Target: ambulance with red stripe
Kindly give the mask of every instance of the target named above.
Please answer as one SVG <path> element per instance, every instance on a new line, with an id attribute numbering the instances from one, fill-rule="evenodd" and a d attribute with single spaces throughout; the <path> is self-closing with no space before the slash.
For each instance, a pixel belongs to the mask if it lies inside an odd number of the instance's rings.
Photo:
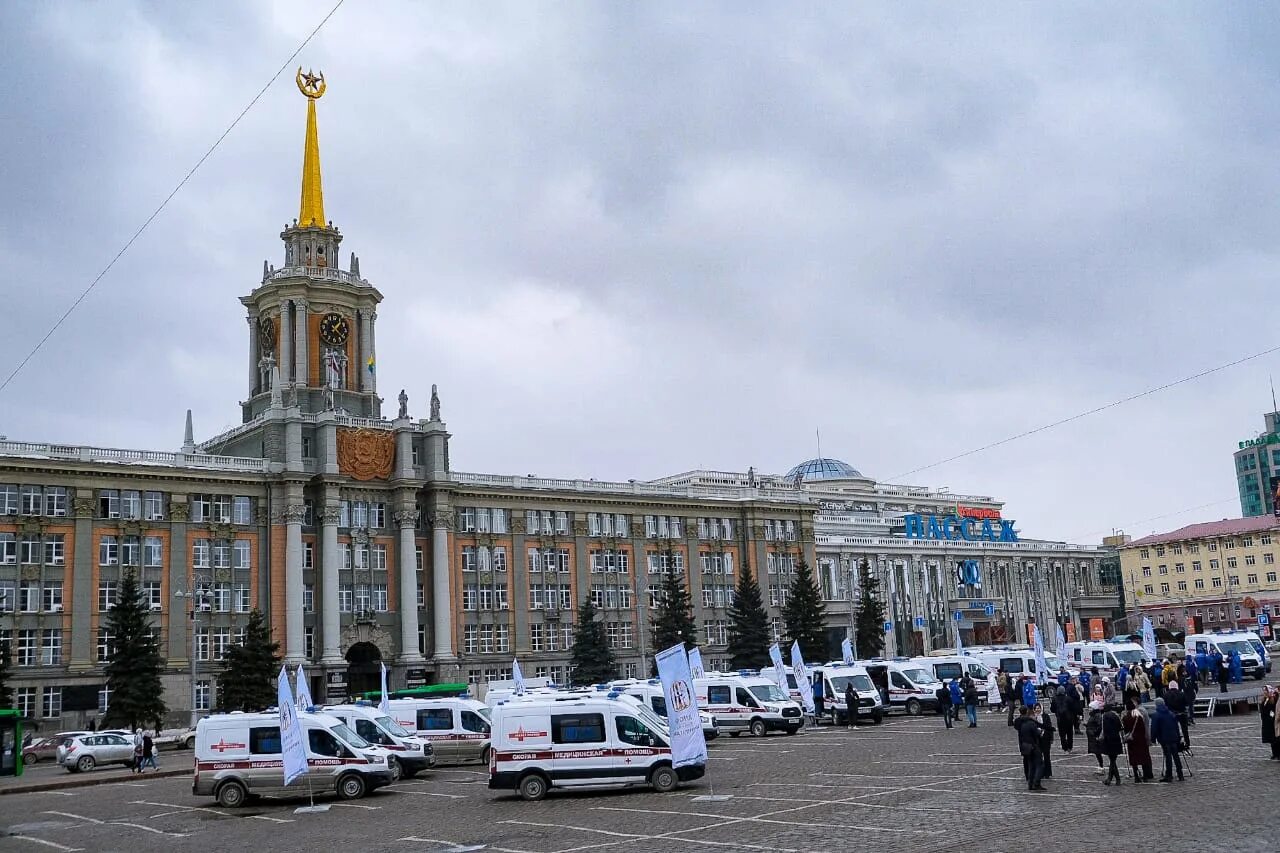
<path id="1" fill-rule="evenodd" d="M 397 724 L 431 745 L 436 762 L 453 764 L 478 761 L 488 765 L 491 748 L 491 709 L 481 702 L 461 697 L 444 697 L 431 699 L 391 699 L 388 704 L 391 715 Z"/>
<path id="2" fill-rule="evenodd" d="M 718 728 L 735 738 L 745 731 L 755 736 L 764 736 L 770 731 L 783 731 L 788 735 L 793 735 L 804 725 L 800 705 L 794 701 L 773 680 L 751 673 L 721 673 L 709 672 L 704 677 L 693 680 L 699 708 L 712 715 Z"/>
<path id="3" fill-rule="evenodd" d="M 413 735 L 394 720 L 369 703 L 359 702 L 353 704 L 322 706 L 321 712 L 337 717 L 365 740 L 388 751 L 390 767 L 394 781 L 414 775 L 433 766 L 435 762 L 434 750 L 430 742 Z"/>
<path id="4" fill-rule="evenodd" d="M 263 795 L 301 796 L 310 790 L 319 793 L 336 793 L 341 799 L 358 799 L 369 791 L 392 783 L 387 751 L 364 740 L 339 719 L 323 713 L 297 712 L 297 719 L 303 730 L 303 744 L 307 754 L 308 772 L 287 788 L 284 784 L 282 745 L 278 713 L 219 713 L 199 720 L 196 731 L 192 793 L 196 796 L 213 796 L 222 807 L 235 807 Z"/>
<path id="5" fill-rule="evenodd" d="M 489 789 L 517 791 L 524 800 L 541 800 L 552 788 L 623 787 L 647 785 L 660 792 L 673 791 L 680 782 L 701 778 L 706 768 L 701 764 L 673 768 L 667 724 L 641 703 L 616 691 L 603 694 L 532 695 L 503 701 L 493 708 L 493 746 L 489 761 Z"/>

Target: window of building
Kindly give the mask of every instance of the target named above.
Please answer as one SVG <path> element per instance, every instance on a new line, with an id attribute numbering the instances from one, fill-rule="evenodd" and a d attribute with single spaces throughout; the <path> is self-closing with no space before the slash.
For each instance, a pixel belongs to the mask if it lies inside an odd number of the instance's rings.
<path id="1" fill-rule="evenodd" d="M 353 590 L 351 584 L 340 583 L 338 591 L 338 604 L 340 613 L 348 613 L 352 612 L 353 598 Z"/>
<path id="2" fill-rule="evenodd" d="M 231 523 L 239 525 L 249 525 L 252 521 L 252 502 L 249 496 L 232 496 L 232 516 Z"/>
<path id="3" fill-rule="evenodd" d="M 114 637 L 105 627 L 99 627 L 97 634 L 97 642 L 96 649 L 98 662 L 103 663 L 107 662 L 110 658 Z"/>
<path id="4" fill-rule="evenodd" d="M 244 583 L 239 583 L 232 586 L 233 606 L 234 611 L 238 613 L 248 613 L 251 609 L 251 603 L 250 588 L 248 584 Z"/>
<path id="5" fill-rule="evenodd" d="M 1152 584 L 1148 584 L 1144 586 L 1144 593 L 1149 595 L 1154 593 L 1154 588 Z"/>
<path id="6" fill-rule="evenodd" d="M 1165 553 L 1165 548 L 1162 546 L 1157 546 L 1155 549 L 1156 556 L 1163 556 Z"/>
<path id="7" fill-rule="evenodd" d="M 1181 580 L 1177 582 L 1177 587 L 1178 591 L 1183 592 L 1187 591 L 1188 587 L 1186 580 Z"/>
<path id="8" fill-rule="evenodd" d="M 1240 583 L 1238 575 L 1231 575 L 1227 578 L 1229 583 L 1234 586 L 1238 586 Z"/>
<path id="9" fill-rule="evenodd" d="M 211 681 L 207 679 L 199 679 L 195 681 L 194 692 L 195 711 L 207 711 L 211 710 L 212 688 Z"/>
<path id="10" fill-rule="evenodd" d="M 247 570 L 251 568 L 251 544 L 249 540 L 236 539 L 232 544 L 232 569 Z"/>
<path id="11" fill-rule="evenodd" d="M 381 544 L 375 544 L 371 547 L 370 554 L 371 559 L 370 568 L 373 570 L 387 570 L 387 549 L 385 545 Z"/>
<path id="12" fill-rule="evenodd" d="M 1141 559 L 1149 559 L 1149 548 L 1141 548 L 1139 554 Z"/>
<path id="13" fill-rule="evenodd" d="M 61 581 L 54 581 L 45 583 L 42 589 L 42 610 L 49 612 L 60 612 L 63 608 L 63 585 Z"/>
<path id="14" fill-rule="evenodd" d="M 682 521 L 681 517 L 660 515 L 646 515 L 645 520 L 647 538 L 676 539 L 683 538 Z"/>
<path id="15" fill-rule="evenodd" d="M 151 611 L 160 611 L 163 607 L 163 602 L 161 581 L 144 581 L 141 586 L 143 599 Z"/>
<path id="16" fill-rule="evenodd" d="M 1192 561 L 1192 567 L 1193 571 L 1201 571 L 1203 567 L 1201 561 Z"/>
<path id="17" fill-rule="evenodd" d="M 113 608 L 117 599 L 117 582 L 109 580 L 100 580 L 98 586 L 98 608 L 100 612 L 105 612 Z"/>
<path id="18" fill-rule="evenodd" d="M 45 666 L 55 666 L 62 664 L 62 630 L 57 628 L 51 629 L 46 628 L 42 630 L 41 645 L 41 664 Z"/>
<path id="19" fill-rule="evenodd" d="M 1186 568 L 1184 563 L 1175 563 L 1175 572 L 1180 574 L 1186 572 Z"/>
<path id="20" fill-rule="evenodd" d="M 1160 588 L 1161 586 L 1161 594 L 1168 594 L 1170 590 L 1170 585 L 1167 583 L 1161 583 Z"/>
<path id="21" fill-rule="evenodd" d="M 17 541 L 16 536 L 12 533 L 0 532 L 0 565 L 11 565 L 17 563 Z"/>
<path id="22" fill-rule="evenodd" d="M 20 687 L 15 689 L 15 706 L 22 716 L 28 718 L 36 718 L 36 705 L 37 697 L 36 688 L 32 687 Z"/>
<path id="23" fill-rule="evenodd" d="M 146 520 L 163 520 L 165 517 L 165 497 L 164 493 L 156 491 L 148 491 L 144 493 L 143 512 Z"/>
<path id="24" fill-rule="evenodd" d="M 1194 588 L 1198 590 L 1203 590 L 1205 587 L 1204 581 L 1201 577 L 1194 580 Z"/>
<path id="25" fill-rule="evenodd" d="M 1258 582 L 1258 575 L 1255 573 L 1249 573 L 1246 577 L 1246 582 L 1251 585 L 1256 585 Z"/>
<path id="26" fill-rule="evenodd" d="M 1217 570 L 1220 566 L 1219 560 L 1215 559 L 1210 559 L 1210 569 Z"/>
<path id="27" fill-rule="evenodd" d="M 1223 585 L 1223 579 L 1219 576 L 1215 576 L 1217 577 L 1212 578 L 1212 586 L 1215 588 L 1221 588 Z"/>
<path id="28" fill-rule="evenodd" d="M 1271 572 L 1267 572 L 1265 576 L 1267 583 L 1272 584 L 1277 582 L 1277 573 L 1273 571 Z"/>
<path id="29" fill-rule="evenodd" d="M 1168 575 L 1168 567 L 1164 564 L 1160 564 L 1158 570 L 1160 575 Z"/>
<path id="30" fill-rule="evenodd" d="M 38 611 L 39 605 L 39 583 L 35 581 L 21 581 L 18 586 L 18 608 L 19 612 L 28 613 L 34 613 Z"/>
<path id="31" fill-rule="evenodd" d="M 47 719 L 60 717 L 62 713 L 62 687 L 43 687 L 42 692 L 41 716 Z"/>
<path id="32" fill-rule="evenodd" d="M 306 613 L 314 613 L 314 584 L 305 583 L 303 590 L 303 611 Z"/>

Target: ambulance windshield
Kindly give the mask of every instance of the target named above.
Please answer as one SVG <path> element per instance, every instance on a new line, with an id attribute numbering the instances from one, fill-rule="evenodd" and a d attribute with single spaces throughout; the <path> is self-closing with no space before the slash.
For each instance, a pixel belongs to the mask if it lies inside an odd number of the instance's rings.
<path id="1" fill-rule="evenodd" d="M 369 748 L 371 744 L 354 732 L 344 724 L 339 723 L 330 729 L 331 733 L 351 747 L 358 749 L 364 749 Z"/>
<path id="2" fill-rule="evenodd" d="M 771 684 L 753 686 L 749 688 L 751 693 L 759 700 L 769 702 L 781 702 L 788 701 L 789 697 L 777 685 Z"/>
<path id="3" fill-rule="evenodd" d="M 405 737 L 409 736 L 409 732 L 399 725 L 395 720 L 388 716 L 375 717 L 375 722 L 385 731 L 396 737 Z"/>

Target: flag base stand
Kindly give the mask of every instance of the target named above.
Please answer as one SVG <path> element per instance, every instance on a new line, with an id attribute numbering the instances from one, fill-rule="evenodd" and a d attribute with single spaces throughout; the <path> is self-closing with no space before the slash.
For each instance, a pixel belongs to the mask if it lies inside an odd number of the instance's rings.
<path id="1" fill-rule="evenodd" d="M 320 805 L 314 805 L 298 807 L 294 810 L 294 814 L 307 814 L 328 812 L 331 807 L 329 804 L 322 804 Z"/>

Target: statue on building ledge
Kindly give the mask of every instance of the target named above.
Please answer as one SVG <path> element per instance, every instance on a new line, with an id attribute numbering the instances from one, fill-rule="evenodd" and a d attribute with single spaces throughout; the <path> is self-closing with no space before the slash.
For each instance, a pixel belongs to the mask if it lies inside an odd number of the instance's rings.
<path id="1" fill-rule="evenodd" d="M 432 387 L 430 403 L 430 422 L 441 422 L 440 404 L 440 400 L 437 389 L 437 385 L 433 383 Z"/>
<path id="2" fill-rule="evenodd" d="M 405 389 L 401 389 L 398 398 L 399 405 L 398 418 L 403 419 L 408 418 L 408 396 Z"/>

